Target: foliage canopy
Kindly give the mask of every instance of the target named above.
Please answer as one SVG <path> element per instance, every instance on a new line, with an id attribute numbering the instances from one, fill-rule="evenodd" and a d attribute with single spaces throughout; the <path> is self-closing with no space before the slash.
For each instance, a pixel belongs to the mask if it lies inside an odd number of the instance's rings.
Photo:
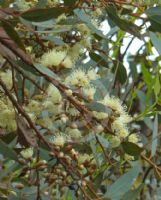
<path id="1" fill-rule="evenodd" d="M 160 61 L 161 55 L 161 1 L 153 1 L 91 0 L 4 0 L 0 0 L 0 124 L 0 199 L 17 200 L 24 199 L 43 200 L 51 199 L 66 200 L 89 199 L 106 200 L 159 199 L 161 195 L 160 191 L 161 167 L 160 155 L 161 111 L 161 65 Z"/>

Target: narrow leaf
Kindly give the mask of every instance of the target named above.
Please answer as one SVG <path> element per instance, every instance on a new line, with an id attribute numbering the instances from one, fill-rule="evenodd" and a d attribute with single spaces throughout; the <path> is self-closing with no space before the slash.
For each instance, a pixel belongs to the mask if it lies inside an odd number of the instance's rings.
<path id="1" fill-rule="evenodd" d="M 155 94 L 157 97 L 160 93 L 161 86 L 160 83 L 159 75 L 157 75 L 155 80 L 154 89 Z"/>
<path id="2" fill-rule="evenodd" d="M 89 54 L 92 59 L 99 65 L 101 65 L 107 68 L 108 66 L 107 62 L 104 60 L 105 59 L 100 56 L 102 55 L 99 55 L 93 52 L 90 52 Z"/>
<path id="3" fill-rule="evenodd" d="M 86 107 L 93 111 L 102 112 L 110 114 L 111 112 L 111 110 L 109 108 L 102 104 L 97 102 L 94 102 L 86 104 Z"/>
<path id="4" fill-rule="evenodd" d="M 130 142 L 123 142 L 122 145 L 123 148 L 126 153 L 132 156 L 139 156 L 140 154 L 143 150 L 143 149 L 134 143 Z"/>
<path id="5" fill-rule="evenodd" d="M 0 154 L 2 154 L 5 158 L 9 158 L 13 160 L 18 160 L 16 152 L 5 143 L 0 139 Z"/>
<path id="6" fill-rule="evenodd" d="M 18 139 L 19 143 L 25 146 L 29 146 L 27 147 L 31 146 L 35 147 L 37 146 L 37 142 L 35 137 L 34 137 L 32 129 L 30 128 L 29 127 L 26 122 L 22 117 L 17 116 L 17 122 L 18 132 L 17 130 L 18 134 Z"/>
<path id="7" fill-rule="evenodd" d="M 149 34 L 152 42 L 156 50 L 158 51 L 159 55 L 161 55 L 161 38 L 158 38 L 155 33 L 151 32 L 149 33 L 151 34 Z"/>
<path id="8" fill-rule="evenodd" d="M 115 61 L 116 65 L 114 66 L 114 70 L 116 74 L 116 80 L 117 80 L 122 84 L 124 84 L 126 82 L 127 78 L 127 74 L 126 69 L 122 63 L 121 62 L 117 63 L 119 62 L 116 63 Z"/>
<path id="9" fill-rule="evenodd" d="M 105 198 L 109 198 L 113 200 L 114 199 L 120 199 L 122 196 L 123 195 L 131 188 L 138 175 L 141 170 L 140 164 L 138 162 L 133 168 L 123 175 L 118 179 L 110 186 L 108 188 L 104 196 Z"/>
<path id="10" fill-rule="evenodd" d="M 151 151 L 151 155 L 154 156 L 156 152 L 158 139 L 157 137 L 158 133 L 158 115 L 156 114 L 154 122 L 153 130 L 152 139 Z"/>
<path id="11" fill-rule="evenodd" d="M 27 11 L 23 13 L 22 13 L 21 17 L 29 21 L 39 22 L 44 21 L 45 21 L 49 20 L 53 18 L 57 18 L 60 15 L 66 12 L 67 11 L 66 8 L 62 7 L 52 7 L 54 8 L 43 9 L 39 8 L 41 9 L 34 9 Z"/>
<path id="12" fill-rule="evenodd" d="M 48 76 L 52 78 L 57 78 L 58 79 L 57 75 L 52 71 L 46 67 L 40 64 L 35 63 L 34 66 L 37 70 Z"/>
<path id="13" fill-rule="evenodd" d="M 18 34 L 14 29 L 10 23 L 4 20 L 0 22 L 2 23 L 1 24 L 4 29 L 8 35 L 21 49 L 25 50 L 24 44 L 23 43 L 20 38 Z"/>
<path id="14" fill-rule="evenodd" d="M 161 23 L 161 19 L 160 21 L 161 17 L 161 6 L 155 6 L 157 7 L 152 7 L 146 10 L 145 13 L 147 14 L 148 18 L 151 23 L 152 30 L 153 29 L 156 31 L 161 32 L 161 25 L 160 27 Z"/>
<path id="15" fill-rule="evenodd" d="M 127 193 L 126 192 L 122 198 L 122 200 L 136 200 L 140 193 L 144 185 L 142 183 L 138 188 L 131 190 L 130 189 Z"/>
<path id="16" fill-rule="evenodd" d="M 133 35 L 139 38 L 141 38 L 141 36 L 139 32 L 140 31 L 138 26 L 137 26 L 131 22 L 126 20 L 121 19 L 117 14 L 117 10 L 112 6 L 108 6 L 106 9 L 108 15 L 111 20 L 121 29 L 127 32 L 128 32 Z"/>

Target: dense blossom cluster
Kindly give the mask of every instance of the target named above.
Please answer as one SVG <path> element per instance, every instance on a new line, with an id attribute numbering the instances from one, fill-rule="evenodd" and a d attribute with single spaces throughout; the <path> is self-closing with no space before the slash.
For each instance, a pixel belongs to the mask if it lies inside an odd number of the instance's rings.
<path id="1" fill-rule="evenodd" d="M 46 89 L 46 94 L 35 95 L 23 106 L 25 111 L 27 112 L 33 121 L 35 123 L 45 129 L 49 130 L 46 136 L 49 142 L 53 143 L 55 145 L 63 147 L 64 145 L 78 140 L 89 134 L 91 130 L 82 129 L 83 123 L 83 117 L 78 109 L 76 108 L 62 96 L 60 92 L 54 85 L 50 83 Z M 121 143 L 123 141 L 127 139 L 129 142 L 138 143 L 139 141 L 137 134 L 130 134 L 128 128 L 128 124 L 132 118 L 126 113 L 126 108 L 118 98 L 111 96 L 108 93 L 102 100 L 96 101 L 112 111 L 108 114 L 105 110 L 105 112 L 91 111 L 91 114 L 99 120 L 107 119 L 111 123 L 107 124 L 110 128 L 114 135 L 108 139 L 111 144 L 112 148 L 118 147 Z M 90 82 L 99 78 L 99 74 L 98 74 L 96 69 L 83 70 L 82 68 L 77 69 L 73 68 L 71 73 L 67 74 L 64 80 L 64 84 L 72 90 L 67 90 L 68 94 L 72 95 L 72 91 L 78 91 L 84 96 L 86 100 L 90 101 L 94 101 L 94 97 L 96 90 L 95 86 Z M 1 99 L 1 107 L 0 118 L 6 120 L 1 120 L 2 123 L 0 124 L 1 128 L 5 128 L 9 132 L 16 131 L 16 116 L 15 111 L 10 101 L 2 96 Z M 2 78 L 5 77 L 4 81 L 9 88 L 12 89 L 12 80 L 11 73 L 8 69 L 6 72 L 1 72 L 0 75 Z M 83 106 L 86 103 L 84 99 L 80 99 L 76 97 L 73 98 L 78 99 Z M 99 132 L 99 134 L 104 134 L 104 128 L 102 127 Z M 52 59 L 49 56 L 48 63 L 52 63 Z M 48 68 L 50 66 L 44 65 Z M 59 57 L 57 53 L 57 59 Z M 97 127 L 101 125 L 96 125 Z"/>
<path id="2" fill-rule="evenodd" d="M 129 155 L 122 151 L 122 142 L 131 142 L 139 145 L 140 139 L 137 134 L 132 132 L 129 125 L 132 120 L 127 111 L 126 107 L 119 98 L 107 91 L 103 97 L 97 98 L 97 90 L 99 90 L 95 84 L 97 82 L 101 82 L 102 75 L 97 64 L 85 67 L 86 62 L 85 58 L 88 58 L 89 51 L 92 51 L 94 37 L 92 31 L 87 25 L 89 24 L 81 22 L 68 27 L 68 31 L 62 34 L 59 33 L 61 45 L 56 44 L 52 41 L 44 41 L 39 45 L 33 45 L 32 40 L 28 42 L 29 44 L 26 49 L 32 59 L 34 64 L 41 67 L 41 70 L 48 74 L 50 73 L 55 75 L 54 79 L 60 83 L 58 85 L 38 77 L 38 73 L 31 75 L 30 84 L 26 80 L 23 76 L 26 72 L 23 68 L 21 75 L 7 64 L 0 71 L 0 78 L 4 83 L 14 98 L 20 105 L 23 111 L 28 115 L 32 122 L 48 143 L 52 150 L 48 152 L 45 150 L 41 152 L 42 149 L 28 145 L 24 146 L 19 135 L 19 130 L 17 117 L 23 117 L 27 127 L 33 128 L 24 117 L 4 94 L 4 90 L 0 87 L 0 130 L 5 130 L 6 135 L 10 133 L 16 136 L 17 142 L 15 146 L 20 153 L 18 156 L 19 162 L 24 166 L 22 175 L 24 183 L 30 182 L 35 171 L 40 171 L 42 176 L 41 181 L 47 183 L 51 186 L 51 190 L 44 190 L 47 194 L 51 193 L 54 197 L 58 187 L 63 190 L 67 186 L 72 188 L 74 184 L 80 187 L 86 187 L 89 181 L 93 181 L 93 175 L 97 174 L 97 166 L 103 166 L 107 165 L 106 152 L 114 155 L 113 160 L 129 164 L 131 160 L 135 160 L 135 157 Z M 25 11 L 37 5 L 38 1 L 16 0 L 13 6 L 20 11 Z M 100 8 L 96 8 L 91 16 L 92 27 L 99 29 L 99 18 L 102 13 Z M 65 20 L 68 19 L 68 15 L 62 14 L 58 18 L 53 20 L 54 28 L 60 28 Z M 73 180 L 68 168 L 63 166 L 65 162 L 71 167 L 70 171 L 74 173 L 72 167 L 73 165 L 82 178 L 79 180 Z M 54 0 L 46 0 L 47 7 L 57 6 L 62 1 Z M 105 108 L 100 110 L 88 106 L 93 103 L 101 105 Z M 23 184 L 14 184 L 17 189 L 23 189 Z M 50 164 L 43 158 L 37 157 L 42 154 L 46 156 Z M 54 36 L 54 33 L 49 33 L 42 36 Z M 23 81 L 20 89 L 18 82 Z M 16 30 L 21 30 L 22 27 L 17 26 Z M 82 108 L 86 109 L 87 113 L 80 109 Z M 61 90 L 57 87 L 61 83 Z M 97 160 L 97 153 L 101 160 Z M 37 183 L 36 181 L 29 186 L 31 186 Z M 41 139 L 37 143 L 42 143 Z M 94 140 L 94 146 L 91 145 Z M 63 160 L 62 164 L 59 159 Z M 44 30 L 41 26 L 40 30 Z M 31 81 L 32 77 L 35 81 Z M 76 189 L 78 194 L 80 191 Z M 42 85 L 39 87 L 35 86 Z"/>
<path id="3" fill-rule="evenodd" d="M 22 11 L 27 11 L 27 10 L 32 8 L 35 7 L 38 2 L 38 0 L 30 0 L 32 1 L 24 0 L 15 0 L 14 6 L 19 10 Z M 59 4 L 61 2 L 58 0 L 47 0 L 47 5 L 50 6 L 55 6 Z"/>

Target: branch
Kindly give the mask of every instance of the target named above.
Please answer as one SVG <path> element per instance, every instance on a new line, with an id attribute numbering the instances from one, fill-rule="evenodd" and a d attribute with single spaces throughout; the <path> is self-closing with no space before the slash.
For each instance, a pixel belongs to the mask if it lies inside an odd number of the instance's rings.
<path id="1" fill-rule="evenodd" d="M 26 120 L 30 126 L 35 132 L 40 141 L 44 144 L 51 150 L 53 155 L 70 175 L 73 179 L 74 180 L 78 180 L 74 178 L 76 177 L 74 175 L 73 177 L 73 172 L 76 171 L 76 175 L 81 179 L 82 179 L 81 175 L 78 170 L 72 167 L 71 163 L 68 163 L 67 159 L 64 157 L 60 157 L 60 153 L 56 148 L 55 150 L 51 144 L 44 138 L 36 127 L 34 123 L 32 121 L 29 116 L 18 103 L 14 97 L 7 88 L 3 81 L 0 78 L 0 85 L 3 89 L 6 94 L 12 103 L 13 105 L 17 110 Z M 92 193 L 94 192 L 93 189 L 90 188 L 90 190 Z M 100 199 L 97 195 L 95 192 L 95 196 L 97 196 L 97 199 Z M 80 187 L 79 184 L 78 186 Z"/>

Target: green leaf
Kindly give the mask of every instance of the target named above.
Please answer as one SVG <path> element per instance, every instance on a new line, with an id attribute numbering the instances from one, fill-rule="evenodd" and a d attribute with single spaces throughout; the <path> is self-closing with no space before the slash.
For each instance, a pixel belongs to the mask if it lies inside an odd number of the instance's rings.
<path id="1" fill-rule="evenodd" d="M 13 160 L 18 160 L 18 158 L 16 152 L 5 143 L 0 139 L 0 154 L 2 154 L 5 158 L 9 158 Z"/>
<path id="2" fill-rule="evenodd" d="M 122 200 L 136 200 L 140 193 L 144 185 L 145 184 L 141 184 L 139 187 L 133 190 L 129 190 L 128 192 L 123 195 Z"/>
<path id="3" fill-rule="evenodd" d="M 152 28 L 157 31 L 161 32 L 161 6 L 155 6 L 157 7 L 152 7 L 146 10 L 145 12 L 147 15 L 151 23 Z"/>
<path id="4" fill-rule="evenodd" d="M 46 75 L 52 78 L 54 78 L 58 79 L 57 75 L 52 71 L 46 67 L 40 64 L 35 63 L 34 66 L 37 70 Z"/>
<path id="5" fill-rule="evenodd" d="M 157 148 L 158 139 L 157 134 L 158 136 L 158 115 L 156 114 L 153 127 L 152 141 L 151 148 L 151 155 L 154 156 L 156 152 Z"/>
<path id="6" fill-rule="evenodd" d="M 157 16 L 161 16 L 161 6 L 155 6 L 157 7 L 152 7 L 148 9 L 145 11 L 147 15 L 153 17 Z M 160 21 L 159 18 L 158 21 Z"/>
<path id="7" fill-rule="evenodd" d="M 80 20 L 84 22 L 91 30 L 92 32 L 96 33 L 96 35 L 100 36 L 102 38 L 106 39 L 108 38 L 104 35 L 103 34 L 103 33 L 94 26 L 91 22 L 91 18 L 88 16 L 90 15 L 88 15 L 83 11 L 79 9 L 75 9 L 77 10 L 74 10 L 74 12 Z"/>
<path id="8" fill-rule="evenodd" d="M 112 6 L 108 6 L 106 9 L 107 12 L 110 19 L 121 29 L 126 32 L 128 32 L 133 35 L 139 38 L 141 38 L 140 32 L 138 31 L 140 31 L 139 27 L 132 23 L 132 22 L 125 20 L 121 19 L 117 14 L 117 10 Z"/>
<path id="9" fill-rule="evenodd" d="M 96 190 L 100 185 L 102 182 L 104 178 L 103 175 L 104 175 L 104 171 L 102 172 L 100 172 L 94 179 L 94 186 Z"/>
<path id="10" fill-rule="evenodd" d="M 44 8 L 46 6 L 47 2 L 47 0 L 39 0 L 36 6 L 38 8 Z"/>
<path id="11" fill-rule="evenodd" d="M 139 173 L 141 170 L 140 164 L 138 162 L 135 166 L 126 173 L 116 180 L 113 184 L 109 186 L 104 196 L 105 198 L 109 198 L 113 200 L 114 199 L 120 199 L 132 186 Z"/>
<path id="12" fill-rule="evenodd" d="M 54 42 L 54 44 L 61 46 L 65 44 L 61 38 L 52 36 L 45 36 L 43 37 L 42 38 L 42 39 L 46 39 L 45 40 Z"/>
<path id="13" fill-rule="evenodd" d="M 129 65 L 131 74 L 134 80 L 136 80 L 138 75 L 136 64 L 134 61 L 129 61 Z"/>
<path id="14" fill-rule="evenodd" d="M 116 70 L 116 80 L 117 80 L 122 84 L 124 84 L 126 82 L 127 78 L 127 74 L 126 69 L 122 63 L 118 61 L 119 62 L 115 65 L 117 66 L 114 66 L 114 70 Z"/>
<path id="15" fill-rule="evenodd" d="M 1 24 L 4 29 L 8 35 L 21 49 L 25 50 L 24 44 L 23 43 L 20 38 L 18 34 L 14 29 L 10 23 L 4 20 L 1 20 Z"/>
<path id="16" fill-rule="evenodd" d="M 109 143 L 106 138 L 105 138 L 102 136 L 98 134 L 97 133 L 97 137 L 99 141 L 102 145 L 104 148 L 108 148 L 109 147 Z"/>
<path id="17" fill-rule="evenodd" d="M 108 66 L 107 62 L 104 60 L 105 59 L 100 56 L 100 55 L 93 52 L 90 52 L 89 54 L 92 59 L 99 65 L 101 65 L 107 68 Z"/>
<path id="18" fill-rule="evenodd" d="M 11 177 L 12 175 L 12 173 L 16 171 L 17 170 L 18 170 L 22 168 L 22 167 L 23 166 L 18 163 L 17 162 L 13 163 L 11 161 L 10 166 L 7 167 L 7 168 L 0 172 L 0 181 L 4 180 L 2 179 L 10 175 Z"/>
<path id="19" fill-rule="evenodd" d="M 110 76 L 101 77 L 100 79 L 97 79 L 93 81 L 91 81 L 93 85 L 94 85 L 96 89 L 96 94 L 95 92 L 94 99 L 95 101 L 100 100 L 105 97 L 109 89 L 110 85 L 110 78 L 114 76 L 113 75 L 111 72 Z"/>
<path id="20" fill-rule="evenodd" d="M 157 97 L 160 93 L 161 85 L 160 84 L 159 75 L 157 75 L 155 80 L 154 89 L 155 94 Z"/>
<path id="21" fill-rule="evenodd" d="M 63 7 L 52 7 L 54 8 L 43 9 L 39 8 L 41 9 L 33 9 L 22 13 L 21 16 L 23 18 L 29 21 L 39 22 L 44 21 L 50 20 L 51 19 L 56 18 L 60 15 L 67 12 L 67 9 Z"/>
<path id="22" fill-rule="evenodd" d="M 149 87 L 151 88 L 153 79 L 152 78 L 151 74 L 145 66 L 146 65 L 142 65 L 141 68 L 141 69 L 143 73 L 144 80 L 145 82 L 148 86 Z"/>
<path id="23" fill-rule="evenodd" d="M 9 133 L 3 136 L 2 138 L 3 142 L 10 144 L 8 143 L 10 143 L 16 138 L 17 134 L 12 132 L 10 133 Z"/>
<path id="24" fill-rule="evenodd" d="M 37 22 L 32 22 L 31 21 L 32 25 L 39 27 L 48 28 L 54 28 L 54 25 L 53 20 L 47 20 L 49 21 Z M 37 32 L 39 32 L 38 30 Z"/>
<path id="25" fill-rule="evenodd" d="M 151 32 L 149 34 L 152 42 L 156 50 L 158 51 L 159 55 L 161 55 L 161 38 L 158 38 L 155 33 Z"/>
<path id="26" fill-rule="evenodd" d="M 17 87 L 17 93 L 19 94 L 17 94 L 19 102 L 23 103 L 23 79 L 20 73 L 16 73 L 16 78 L 18 82 Z"/>
<path id="27" fill-rule="evenodd" d="M 110 114 L 111 113 L 111 109 L 110 109 L 104 105 L 100 103 L 96 102 L 91 102 L 93 103 L 87 103 L 85 106 L 89 109 L 93 111 L 102 112 Z"/>
<path id="28" fill-rule="evenodd" d="M 141 112 L 142 111 L 144 111 L 147 103 L 146 102 L 146 96 L 144 92 L 140 90 L 137 91 L 137 96 L 139 97 L 140 105 Z"/>
<path id="29" fill-rule="evenodd" d="M 143 149 L 134 143 L 130 142 L 124 142 L 123 141 L 122 146 L 125 152 L 126 153 L 132 156 L 139 156 L 140 154 L 143 150 Z"/>
<path id="30" fill-rule="evenodd" d="M 12 61 L 14 65 L 16 65 L 22 69 L 24 71 L 30 72 L 30 75 L 35 74 L 33 75 L 38 75 L 38 73 L 36 69 L 34 67 L 27 64 L 21 60 L 16 60 L 18 61 Z M 28 73 L 27 75 L 29 75 Z"/>
<path id="31" fill-rule="evenodd" d="M 78 0 L 64 0 L 64 5 L 67 6 L 71 6 L 75 4 Z"/>
<path id="32" fill-rule="evenodd" d="M 96 145 L 96 141 L 93 135 L 92 134 L 90 141 L 89 141 L 92 152 L 98 166 L 100 166 L 99 158 L 98 157 Z"/>

